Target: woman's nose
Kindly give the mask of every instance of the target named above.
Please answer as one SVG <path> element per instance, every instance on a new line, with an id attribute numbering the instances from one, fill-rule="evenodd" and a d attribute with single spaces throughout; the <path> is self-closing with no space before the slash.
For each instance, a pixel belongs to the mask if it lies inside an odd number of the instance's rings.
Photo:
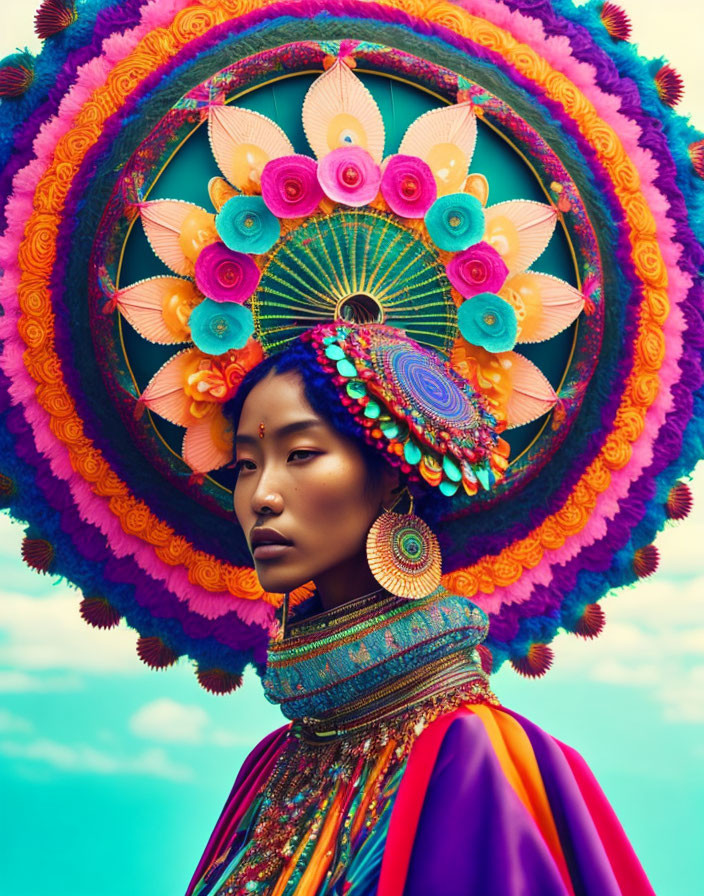
<path id="1" fill-rule="evenodd" d="M 252 510 L 258 515 L 279 515 L 283 510 L 283 497 L 272 476 L 263 473 L 252 496 Z"/>

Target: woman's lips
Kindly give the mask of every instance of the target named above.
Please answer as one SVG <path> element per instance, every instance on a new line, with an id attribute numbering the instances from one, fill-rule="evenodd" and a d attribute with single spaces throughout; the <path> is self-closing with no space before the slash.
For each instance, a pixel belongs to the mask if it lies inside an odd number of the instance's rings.
<path id="1" fill-rule="evenodd" d="M 284 555 L 292 546 L 292 542 L 276 529 L 270 527 L 260 526 L 255 526 L 251 532 L 250 536 L 253 558 L 258 561 L 274 560 L 279 558 Z"/>
<path id="2" fill-rule="evenodd" d="M 255 560 L 270 560 L 277 559 L 282 556 L 293 547 L 291 544 L 284 544 L 265 543 L 254 546 L 252 553 Z"/>

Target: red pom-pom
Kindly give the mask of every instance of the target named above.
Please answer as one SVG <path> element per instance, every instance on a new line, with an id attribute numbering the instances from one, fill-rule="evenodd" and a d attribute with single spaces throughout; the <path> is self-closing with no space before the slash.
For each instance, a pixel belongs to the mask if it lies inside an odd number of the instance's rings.
<path id="1" fill-rule="evenodd" d="M 660 98 L 663 103 L 668 106 L 673 107 L 681 100 L 684 92 L 684 84 L 682 78 L 675 69 L 668 65 L 663 65 L 655 75 L 655 84 Z"/>
<path id="2" fill-rule="evenodd" d="M 698 176 L 704 179 L 704 140 L 700 140 L 690 144 L 689 149 L 690 158 L 694 169 Z"/>
<path id="3" fill-rule="evenodd" d="M 631 23 L 627 14 L 622 8 L 615 4 L 609 2 L 605 2 L 602 7 L 600 15 L 603 24 L 610 36 L 617 41 L 626 41 L 630 39 L 631 33 Z"/>
<path id="4" fill-rule="evenodd" d="M 640 578 L 644 578 L 654 574 L 658 567 L 659 563 L 659 552 L 657 548 L 653 543 L 640 548 L 635 551 L 633 559 L 633 569 L 636 575 Z"/>
<path id="5" fill-rule="evenodd" d="M 490 649 L 485 644 L 479 644 L 476 648 L 477 652 L 479 655 L 481 666 L 485 674 L 490 675 L 493 668 L 493 656 Z"/>
<path id="6" fill-rule="evenodd" d="M 17 53 L 5 59 L 0 67 L 0 97 L 16 98 L 22 96 L 30 87 L 34 79 L 34 66 L 32 58 L 28 53 Z"/>
<path id="7" fill-rule="evenodd" d="M 116 627 L 119 623 L 120 619 L 120 614 L 105 598 L 99 597 L 88 597 L 82 599 L 79 609 L 82 618 L 89 624 L 100 629 L 108 629 Z"/>
<path id="8" fill-rule="evenodd" d="M 55 556 L 54 548 L 51 543 L 44 539 L 25 537 L 22 542 L 21 549 L 23 559 L 28 566 L 40 572 L 45 573 L 49 571 Z"/>
<path id="9" fill-rule="evenodd" d="M 197 677 L 200 684 L 204 689 L 214 694 L 223 694 L 230 693 L 242 685 L 242 676 L 233 674 L 221 669 L 199 670 L 197 672 Z"/>
<path id="10" fill-rule="evenodd" d="M 539 677 L 545 674 L 549 669 L 553 662 L 554 656 L 553 652 L 549 646 L 543 643 L 533 643 L 525 656 L 516 658 L 511 658 L 510 662 L 514 669 L 520 674 L 526 677 Z"/>
<path id="11" fill-rule="evenodd" d="M 693 504 L 693 497 L 690 487 L 684 482 L 678 482 L 670 489 L 665 506 L 667 515 L 670 519 L 679 520 L 686 518 L 691 511 Z"/>
<path id="12" fill-rule="evenodd" d="M 45 39 L 64 30 L 77 20 L 77 15 L 74 3 L 70 0 L 44 0 L 35 14 L 35 32 L 40 39 Z"/>
<path id="13" fill-rule="evenodd" d="M 157 636 L 152 637 L 141 637 L 138 639 L 136 649 L 141 660 L 146 664 L 152 668 L 159 669 L 167 668 L 175 663 L 179 656 Z"/>
<path id="14" fill-rule="evenodd" d="M 599 604 L 595 603 L 590 603 L 585 606 L 581 616 L 575 625 L 574 630 L 577 635 L 586 638 L 594 638 L 602 631 L 605 625 L 605 615 L 603 610 Z"/>
<path id="15" fill-rule="evenodd" d="M 15 484 L 12 479 L 4 474 L 0 473 L 0 498 L 7 498 L 14 494 L 15 490 Z"/>

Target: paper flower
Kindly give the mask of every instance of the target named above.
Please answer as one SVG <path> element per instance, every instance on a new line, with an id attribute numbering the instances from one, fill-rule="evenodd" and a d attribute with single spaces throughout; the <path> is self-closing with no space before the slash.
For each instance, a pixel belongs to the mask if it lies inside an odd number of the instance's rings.
<path id="1" fill-rule="evenodd" d="M 243 348 L 254 329 L 252 314 L 245 306 L 232 302 L 216 302 L 210 299 L 205 299 L 192 312 L 189 319 L 189 324 L 193 341 L 199 350 L 211 355 L 219 355 L 231 349 Z"/>
<path id="2" fill-rule="evenodd" d="M 448 264 L 446 272 L 452 286 L 465 298 L 470 298 L 482 292 L 497 293 L 504 283 L 508 274 L 508 268 L 498 252 L 486 242 L 480 242 L 457 254 Z"/>
<path id="3" fill-rule="evenodd" d="M 216 218 L 216 230 L 226 246 L 234 251 L 253 254 L 261 254 L 270 250 L 279 238 L 281 230 L 279 219 L 268 210 L 262 196 L 236 195 L 227 201 Z"/>
<path id="4" fill-rule="evenodd" d="M 332 200 L 351 207 L 361 207 L 373 201 L 377 196 L 381 181 L 381 170 L 368 152 L 357 145 L 335 149 L 318 162 L 318 180 L 325 194 Z"/>
<path id="5" fill-rule="evenodd" d="M 458 311 L 458 323 L 461 334 L 466 341 L 492 352 L 510 351 L 515 345 L 517 333 L 517 321 L 515 311 L 509 303 L 493 293 L 485 292 L 463 302 Z"/>
<path id="6" fill-rule="evenodd" d="M 485 225 L 484 212 L 481 204 L 477 198 L 465 193 L 452 193 L 437 199 L 426 214 L 425 222 L 429 235 L 439 249 L 451 252 L 459 252 L 480 241 L 484 235 Z"/>
<path id="7" fill-rule="evenodd" d="M 241 303 L 251 296 L 258 284 L 260 276 L 259 269 L 251 257 L 240 252 L 235 252 L 218 242 L 204 248 L 195 263 L 195 280 L 199 290 L 207 297 L 217 302 L 232 302 Z"/>
<path id="8" fill-rule="evenodd" d="M 317 179 L 317 162 L 310 157 L 302 155 L 288 155 L 268 162 L 262 171 L 261 180 L 262 197 L 269 210 L 279 218 L 292 218 L 305 216 L 314 212 L 325 195 Z"/>
<path id="9" fill-rule="evenodd" d="M 427 163 L 417 157 L 398 154 L 391 157 L 386 161 L 381 182 L 381 194 L 392 212 L 404 218 L 423 218 L 437 197 L 437 186 L 431 169 Z"/>

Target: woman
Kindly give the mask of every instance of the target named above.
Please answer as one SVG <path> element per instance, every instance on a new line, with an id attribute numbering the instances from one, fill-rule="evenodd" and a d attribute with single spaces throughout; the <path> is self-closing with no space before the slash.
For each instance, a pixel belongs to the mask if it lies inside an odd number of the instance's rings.
<path id="1" fill-rule="evenodd" d="M 200 893 L 242 885 L 246 892 L 395 891 L 638 891 L 646 886 L 598 792 L 575 754 L 494 704 L 484 670 L 507 661 L 522 675 L 543 675 L 551 665 L 550 641 L 560 629 L 591 638 L 604 626 L 600 597 L 655 570 L 654 538 L 667 519 L 685 517 L 691 501 L 681 477 L 694 467 L 703 445 L 701 304 L 704 138 L 671 112 L 682 86 L 672 68 L 640 59 L 626 44 L 630 25 L 618 6 L 576 7 L 568 0 L 475 0 L 465 3 L 340 0 L 331 6 L 312 0 L 44 0 L 36 22 L 46 46 L 36 61 L 16 53 L 0 66 L 3 177 L 7 190 L 2 240 L 2 497 L 18 519 L 30 521 L 22 555 L 33 568 L 63 575 L 85 592 L 80 612 L 91 625 L 110 629 L 123 618 L 138 631 L 137 654 L 154 669 L 191 657 L 201 686 L 219 695 L 236 689 L 248 664 L 264 675 L 268 694 L 296 723 L 263 743 L 247 763 L 193 883 Z M 289 459 L 280 428 L 306 423 L 324 441 Z M 226 407 L 232 399 L 240 467 L 235 483 Z M 268 587 L 290 591 L 272 643 L 280 597 Z M 243 530 L 231 526 L 233 491 Z M 265 388 L 290 398 L 282 408 Z"/>
<path id="2" fill-rule="evenodd" d="M 363 427 L 340 403 L 340 396 L 319 365 L 310 342 L 302 342 L 260 364 L 245 379 L 231 408 L 236 450 L 235 512 L 250 547 L 259 580 L 268 591 L 290 592 L 312 579 L 316 594 L 291 613 L 284 604 L 281 632 L 271 644 L 264 686 L 268 699 L 279 704 L 293 723 L 264 740 L 245 763 L 189 889 L 189 894 L 470 894 L 653 893 L 612 811 L 580 757 L 523 719 L 501 708 L 490 690 L 477 649 L 486 634 L 487 618 L 474 604 L 437 586 L 419 601 L 393 595 L 372 573 L 367 541 L 376 521 L 410 495 L 407 478 L 366 441 Z M 327 327 L 312 338 L 322 339 L 335 329 Z M 424 350 L 408 341 L 408 349 L 422 356 Z"/>

